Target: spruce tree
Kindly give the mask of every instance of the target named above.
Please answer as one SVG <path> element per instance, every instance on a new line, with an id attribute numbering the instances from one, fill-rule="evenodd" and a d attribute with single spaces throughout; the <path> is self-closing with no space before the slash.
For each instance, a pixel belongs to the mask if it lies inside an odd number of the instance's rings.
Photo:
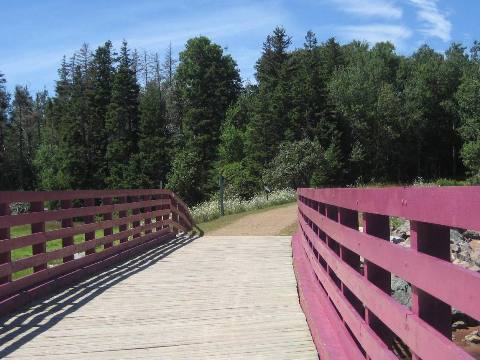
<path id="1" fill-rule="evenodd" d="M 6 80 L 3 74 L 0 71 L 0 167 L 2 170 L 0 173 L 0 190 L 5 190 L 11 187 L 11 182 L 12 176 L 10 169 L 10 164 L 8 160 L 8 155 L 6 145 L 7 121 L 8 117 L 7 112 L 9 104 L 9 95 L 7 91 L 5 86 Z"/>
<path id="2" fill-rule="evenodd" d="M 221 47 L 213 43 L 207 37 L 197 37 L 188 41 L 185 50 L 180 53 L 180 59 L 175 78 L 182 118 L 181 130 L 183 138 L 183 145 L 178 156 L 189 160 L 195 168 L 196 175 L 191 183 L 183 185 L 185 166 L 174 166 L 169 179 L 169 186 L 175 190 L 180 190 L 183 197 L 192 202 L 203 200 L 215 187 L 217 182 L 214 176 L 214 164 L 218 157 L 217 150 L 219 142 L 221 125 L 224 121 L 227 108 L 236 100 L 240 89 L 240 78 L 236 64 L 230 55 L 225 55 Z M 190 161 L 193 157 L 197 157 L 195 161 Z"/>
<path id="3" fill-rule="evenodd" d="M 107 179 L 107 186 L 111 188 L 123 188 L 130 187 L 127 180 L 130 176 L 129 172 L 129 160 L 131 155 L 136 153 L 138 149 L 139 119 L 138 115 L 139 89 L 129 50 L 125 41 L 124 41 L 121 48 L 118 60 L 118 66 L 113 78 L 111 101 L 108 107 L 106 118 L 106 129 L 108 136 L 108 143 L 106 151 L 106 159 L 109 173 Z"/>
<path id="4" fill-rule="evenodd" d="M 138 153 L 130 159 L 130 164 L 129 174 L 133 175 L 128 182 L 132 187 L 153 188 L 158 187 L 161 183 L 166 184 L 166 177 L 170 167 L 171 155 L 171 140 L 167 129 L 165 100 L 159 85 L 156 81 L 152 80 L 147 85 L 140 97 L 139 110 L 139 134 Z"/>

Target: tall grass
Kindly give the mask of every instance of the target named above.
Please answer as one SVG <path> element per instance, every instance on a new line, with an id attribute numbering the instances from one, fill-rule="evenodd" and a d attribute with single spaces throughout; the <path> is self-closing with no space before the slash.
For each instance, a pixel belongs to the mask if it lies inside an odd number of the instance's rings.
<path id="1" fill-rule="evenodd" d="M 244 200 L 238 197 L 225 198 L 224 202 L 224 209 L 225 215 L 232 214 L 269 207 L 275 205 L 279 205 L 295 201 L 296 199 L 296 192 L 292 189 L 284 189 L 282 190 L 275 190 L 270 193 L 267 198 L 267 194 L 258 194 L 248 200 Z M 220 212 L 218 199 L 212 199 L 212 200 L 198 204 L 191 209 L 192 215 L 197 223 L 200 223 L 216 219 L 220 217 Z"/>

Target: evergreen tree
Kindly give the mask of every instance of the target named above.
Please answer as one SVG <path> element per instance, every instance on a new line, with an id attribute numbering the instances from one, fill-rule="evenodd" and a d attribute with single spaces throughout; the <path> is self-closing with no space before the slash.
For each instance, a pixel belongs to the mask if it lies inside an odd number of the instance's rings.
<path id="1" fill-rule="evenodd" d="M 111 188 L 123 188 L 130 187 L 126 179 L 131 178 L 129 172 L 129 160 L 131 155 L 136 153 L 138 149 L 139 119 L 138 115 L 139 89 L 129 50 L 125 41 L 124 41 L 121 48 L 118 60 L 118 65 L 113 80 L 111 101 L 108 107 L 106 118 L 106 129 L 108 136 L 108 143 L 106 153 L 106 157 L 109 173 L 107 180 L 107 185 Z"/>
<path id="2" fill-rule="evenodd" d="M 7 113 L 9 104 L 9 95 L 7 91 L 5 86 L 6 80 L 3 74 L 0 72 L 0 167 L 2 170 L 0 174 L 0 189 L 5 190 L 11 188 L 11 181 L 12 177 L 11 170 L 7 150 L 7 123 L 8 117 Z"/>
<path id="3" fill-rule="evenodd" d="M 21 189 L 35 189 L 35 178 L 33 168 L 33 163 L 34 153 L 36 149 L 35 138 L 37 126 L 36 127 L 33 105 L 33 100 L 27 88 L 20 86 L 16 86 L 13 99 L 11 113 L 11 129 L 7 141 L 7 153 L 11 154 L 15 167 L 14 171 L 16 176 L 17 187 Z"/>
<path id="4" fill-rule="evenodd" d="M 90 176 L 89 187 L 101 189 L 105 187 L 108 172 L 106 160 L 107 143 L 106 120 L 108 108 L 111 101 L 113 76 L 114 73 L 112 53 L 112 43 L 108 41 L 103 45 L 98 47 L 94 53 L 91 65 L 92 88 L 89 94 L 89 101 L 92 111 L 88 128 L 88 144 L 89 172 Z"/>
<path id="5" fill-rule="evenodd" d="M 171 140 L 168 133 L 166 123 L 166 108 L 164 99 L 160 87 L 156 81 L 152 80 L 147 85 L 140 97 L 139 112 L 139 141 L 138 148 L 139 152 L 131 159 L 129 174 L 134 176 L 129 181 L 130 185 L 135 187 L 152 188 L 158 187 L 161 182 L 166 184 L 166 176 L 169 170 L 171 151 L 170 153 Z"/>
<path id="6" fill-rule="evenodd" d="M 183 145 L 178 154 L 179 158 L 192 160 L 192 156 L 196 156 L 198 160 L 189 162 L 196 165 L 195 171 L 196 176 L 189 185 L 183 183 L 184 175 L 182 171 L 186 170 L 184 166 L 174 166 L 167 185 L 177 191 L 181 191 L 180 195 L 193 202 L 202 200 L 214 189 L 216 182 L 213 175 L 214 165 L 217 158 L 217 149 L 219 142 L 221 126 L 224 120 L 227 108 L 235 101 L 240 89 L 240 79 L 236 65 L 231 56 L 223 54 L 221 47 L 213 43 L 207 37 L 197 37 L 188 41 L 185 50 L 180 53 L 180 61 L 176 73 L 175 82 L 182 118 L 181 131 L 183 138 Z M 184 186 L 188 185 L 188 190 Z"/>

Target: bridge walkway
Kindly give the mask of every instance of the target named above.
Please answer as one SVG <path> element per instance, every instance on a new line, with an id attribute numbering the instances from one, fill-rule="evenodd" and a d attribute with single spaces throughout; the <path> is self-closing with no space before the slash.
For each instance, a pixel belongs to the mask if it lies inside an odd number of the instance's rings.
<path id="1" fill-rule="evenodd" d="M 270 236 L 208 236 L 200 238 L 178 237 L 137 257 L 100 273 L 56 295 L 37 302 L 21 311 L 0 320 L 0 358 L 17 359 L 176 359 L 318 359 L 304 315 L 300 307 L 292 264 L 290 237 Z"/>

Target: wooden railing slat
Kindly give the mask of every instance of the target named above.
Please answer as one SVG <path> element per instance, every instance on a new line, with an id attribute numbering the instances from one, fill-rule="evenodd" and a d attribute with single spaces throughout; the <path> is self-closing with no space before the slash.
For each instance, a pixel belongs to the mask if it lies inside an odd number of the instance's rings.
<path id="1" fill-rule="evenodd" d="M 170 190 L 140 189 L 128 190 L 45 192 L 0 192 L 0 314 L 3 314 L 1 305 L 8 303 L 8 309 L 12 308 L 12 296 L 22 297 L 25 301 L 24 292 L 35 289 L 35 294 L 41 294 L 37 290 L 42 286 L 45 290 L 56 288 L 51 280 L 61 276 L 63 280 L 78 278 L 84 269 L 82 267 L 102 261 L 102 264 L 110 264 L 112 255 L 136 253 L 146 246 L 151 246 L 167 235 L 173 237 L 172 228 L 187 232 L 191 230 L 193 222 L 186 206 L 176 209 L 177 216 L 172 216 L 171 203 L 175 196 Z M 10 201 L 25 201 L 31 204 L 29 213 L 10 215 Z M 17 249 L 32 246 L 33 255 L 12 262 L 11 253 Z M 31 234 L 10 238 L 10 227 L 22 225 L 31 226 Z M 34 273 L 12 281 L 12 276 L 20 271 L 34 267 Z M 62 239 L 62 248 L 47 251 L 48 241 Z M 60 209 L 50 211 L 43 208 L 45 201 L 60 204 Z M 61 229 L 46 231 L 46 222 L 60 222 Z M 74 237 L 85 233 L 85 241 L 74 244 Z M 62 263 L 47 268 L 48 263 L 62 258 Z M 83 207 L 74 207 L 74 200 L 82 203 Z M 96 238 L 97 230 L 103 230 L 103 236 Z M 102 216 L 101 220 L 96 223 L 96 216 Z M 114 233 L 115 226 L 119 226 L 119 231 Z M 77 224 L 77 218 L 84 223 Z M 75 259 L 75 253 L 80 256 Z"/>

